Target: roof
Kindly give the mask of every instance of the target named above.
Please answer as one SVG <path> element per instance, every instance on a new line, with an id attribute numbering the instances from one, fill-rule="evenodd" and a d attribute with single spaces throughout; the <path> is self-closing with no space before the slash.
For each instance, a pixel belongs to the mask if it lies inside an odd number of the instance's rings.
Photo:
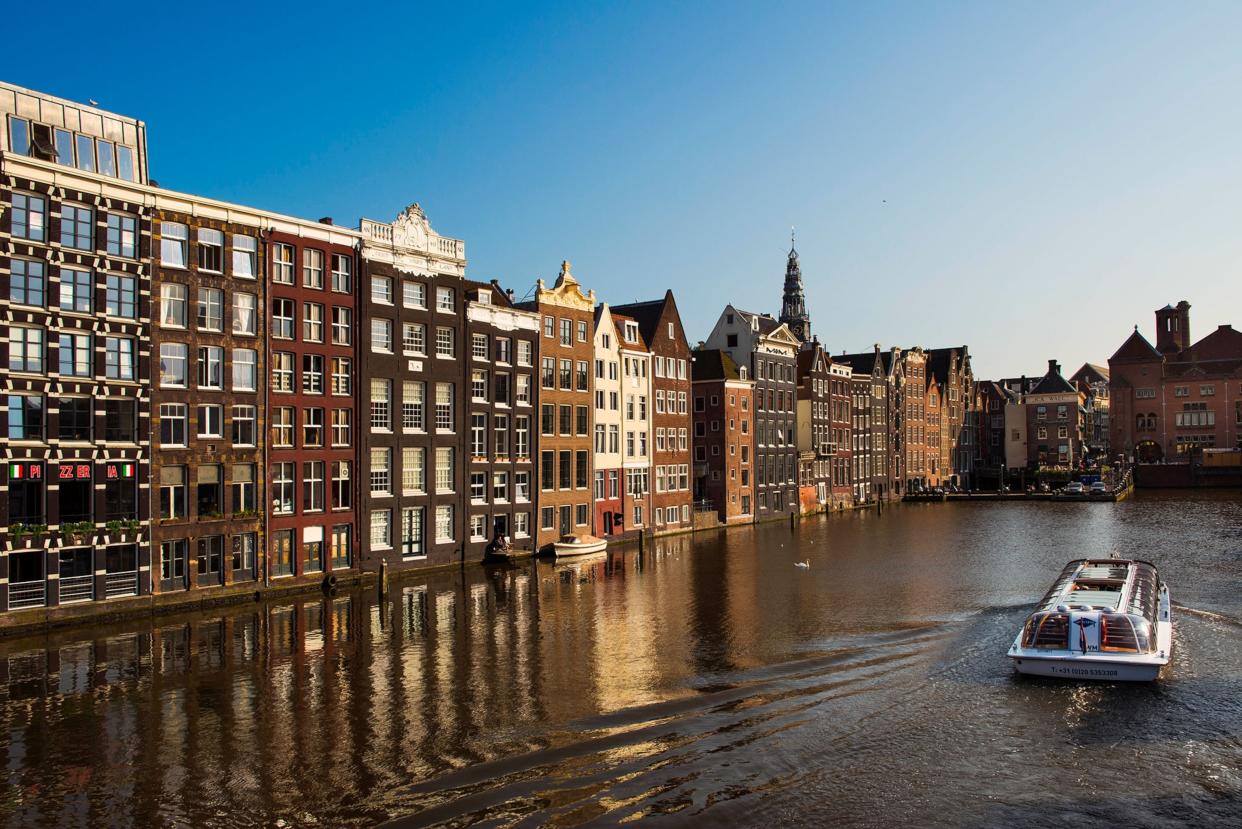
<path id="1" fill-rule="evenodd" d="M 500 288 L 498 283 L 494 280 L 490 282 L 484 282 L 467 279 L 463 281 L 466 291 L 477 290 L 485 290 L 490 292 L 490 304 L 500 307 L 509 308 L 516 308 L 517 306 L 509 298 L 506 291 Z"/>
<path id="2" fill-rule="evenodd" d="M 964 345 L 959 347 L 929 349 L 924 352 L 927 358 L 928 375 L 935 378 L 942 383 L 947 383 L 949 370 L 955 356 L 960 361 L 967 352 L 967 347 Z"/>
<path id="3" fill-rule="evenodd" d="M 1109 362 L 1146 361 L 1159 361 L 1164 358 L 1139 331 L 1136 325 L 1134 331 L 1114 354 L 1109 358 Z"/>
<path id="4" fill-rule="evenodd" d="M 692 372 L 692 381 L 723 380 L 740 380 L 740 374 L 737 364 L 727 352 L 719 349 L 702 349 L 693 351 Z"/>
<path id="5" fill-rule="evenodd" d="M 1032 390 L 1030 394 L 1049 394 L 1074 393 L 1078 390 L 1058 372 L 1050 370 L 1038 383 Z"/>
<path id="6" fill-rule="evenodd" d="M 1237 331 L 1228 325 L 1221 325 L 1213 332 L 1187 348 L 1169 357 L 1170 362 L 1200 362 L 1242 359 L 1242 332 Z"/>
<path id="7" fill-rule="evenodd" d="M 671 290 L 666 290 L 666 295 L 662 299 L 611 306 L 614 316 L 619 314 L 630 318 L 638 323 L 641 334 L 647 343 L 653 343 L 657 336 L 660 322 L 664 315 L 667 305 L 671 304 L 673 308 L 673 314 L 677 314 L 675 300 Z"/>
<path id="8" fill-rule="evenodd" d="M 642 330 L 642 327 L 635 318 L 615 312 L 617 311 L 614 307 L 612 315 L 615 327 L 618 333 L 619 346 L 623 348 L 628 348 L 632 349 L 637 347 L 644 351 L 648 350 L 647 341 Z M 625 335 L 625 322 L 634 322 L 638 327 L 638 340 L 634 341 L 627 339 Z"/>
<path id="9" fill-rule="evenodd" d="M 1107 367 L 1087 362 L 1069 379 L 1073 382 L 1083 382 L 1088 384 L 1100 382 L 1108 382 L 1110 373 Z"/>
<path id="10" fill-rule="evenodd" d="M 805 343 L 796 356 L 796 376 L 801 379 L 810 373 L 817 354 L 822 354 L 829 363 L 834 362 L 831 357 L 817 340 L 812 340 Z"/>

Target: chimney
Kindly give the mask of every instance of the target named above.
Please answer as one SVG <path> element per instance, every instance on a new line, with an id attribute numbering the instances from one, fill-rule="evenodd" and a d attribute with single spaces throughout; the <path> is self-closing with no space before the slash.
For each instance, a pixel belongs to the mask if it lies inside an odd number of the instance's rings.
<path id="1" fill-rule="evenodd" d="M 1188 347 L 1190 343 L 1190 327 L 1189 314 L 1190 304 L 1184 300 L 1175 307 L 1167 305 L 1156 312 L 1157 328 L 1156 349 L 1163 354 L 1176 353 Z"/>
<path id="2" fill-rule="evenodd" d="M 1060 375 L 1061 371 L 1058 362 L 1054 359 L 1048 359 L 1048 373 L 1051 374 Z"/>
<path id="3" fill-rule="evenodd" d="M 319 219 L 317 223 L 328 225 L 333 225 L 333 220 L 331 216 L 326 216 Z"/>

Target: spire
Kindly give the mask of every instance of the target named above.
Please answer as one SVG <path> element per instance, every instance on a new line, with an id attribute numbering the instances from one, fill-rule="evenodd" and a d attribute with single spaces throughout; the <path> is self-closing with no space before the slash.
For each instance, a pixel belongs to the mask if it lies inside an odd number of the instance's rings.
<path id="1" fill-rule="evenodd" d="M 807 312 L 799 258 L 795 245 L 796 239 L 794 229 L 791 227 L 791 247 L 787 259 L 782 306 L 780 321 L 789 325 L 790 330 L 801 340 L 805 341 L 811 338 L 810 325 L 810 318 Z"/>

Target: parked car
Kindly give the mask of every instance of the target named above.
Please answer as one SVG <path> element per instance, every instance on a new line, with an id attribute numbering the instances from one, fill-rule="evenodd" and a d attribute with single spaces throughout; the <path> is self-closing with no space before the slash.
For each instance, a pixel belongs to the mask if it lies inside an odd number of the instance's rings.
<path id="1" fill-rule="evenodd" d="M 1090 494 L 1107 494 L 1108 490 L 1103 481 L 1096 481 L 1091 484 L 1089 490 Z"/>
<path id="2" fill-rule="evenodd" d="M 1084 494 L 1084 487 L 1082 483 L 1077 481 L 1074 481 L 1067 484 L 1063 490 L 1064 494 Z"/>

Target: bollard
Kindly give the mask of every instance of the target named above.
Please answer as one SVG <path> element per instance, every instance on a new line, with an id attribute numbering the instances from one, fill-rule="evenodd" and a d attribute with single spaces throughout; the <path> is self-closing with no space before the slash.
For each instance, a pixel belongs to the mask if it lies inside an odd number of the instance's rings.
<path id="1" fill-rule="evenodd" d="M 387 594 L 389 585 L 388 580 L 388 573 L 387 562 L 382 560 L 380 564 L 380 573 L 378 583 L 378 592 L 381 599 Z"/>
<path id="2" fill-rule="evenodd" d="M 791 510 L 790 517 L 790 527 L 792 531 L 795 527 L 795 513 Z"/>

